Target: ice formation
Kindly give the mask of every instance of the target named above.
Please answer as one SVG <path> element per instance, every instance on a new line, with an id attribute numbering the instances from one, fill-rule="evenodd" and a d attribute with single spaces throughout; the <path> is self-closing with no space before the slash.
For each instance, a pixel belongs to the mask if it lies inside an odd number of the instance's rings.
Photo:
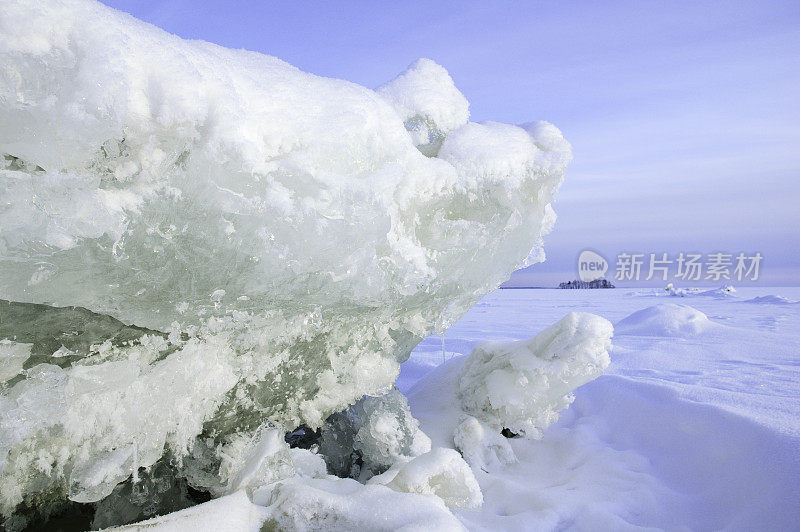
<path id="1" fill-rule="evenodd" d="M 27 343 L 13 342 L 7 339 L 4 339 L 0 341 L 0 380 L 5 382 L 21 374 L 23 370 L 25 361 L 30 358 L 32 345 Z"/>
<path id="2" fill-rule="evenodd" d="M 505 344 L 484 343 L 477 346 L 465 361 L 459 379 L 458 390 L 463 410 L 498 431 L 502 428 L 531 437 L 539 437 L 542 429 L 556 422 L 559 413 L 573 401 L 572 390 L 600 376 L 610 362 L 609 353 L 613 328 L 608 320 L 592 314 L 573 312 L 531 339 Z M 481 433 L 477 428 L 463 427 L 461 431 L 463 440 L 469 440 L 465 432 Z"/>
<path id="3" fill-rule="evenodd" d="M 518 461 L 508 441 L 496 427 L 491 427 L 472 416 L 467 415 L 462 417 L 460 422 L 453 432 L 453 442 L 455 446 L 461 453 L 463 457 L 473 468 L 486 470 L 502 465 L 508 465 Z"/>
<path id="4" fill-rule="evenodd" d="M 558 129 L 542 121 L 521 126 L 469 122 L 466 101 L 443 68 L 423 59 L 377 91 L 305 73 L 273 57 L 178 38 L 90 0 L 8 0 L 0 11 L 0 299 L 0 321 L 3 386 L 0 407 L 0 510 L 7 516 L 22 502 L 35 505 L 55 498 L 90 503 L 111 495 L 117 485 L 167 457 L 193 487 L 218 494 L 227 492 L 226 453 L 251 440 L 266 420 L 288 430 L 303 424 L 319 428 L 328 416 L 390 386 L 413 346 L 430 332 L 444 329 L 517 268 L 542 259 L 541 239 L 555 219 L 549 205 L 572 155 Z M 34 323 L 45 323 L 52 334 L 41 338 Z M 390 453 L 395 442 L 378 438 Z M 382 433 L 377 419 L 368 434 Z"/>
<path id="5" fill-rule="evenodd" d="M 399 492 L 435 495 L 444 501 L 447 506 L 453 508 L 479 508 L 483 501 L 483 497 L 477 481 L 470 467 L 456 450 L 444 448 L 436 448 L 405 463 L 399 463 L 382 475 L 373 478 L 367 483 L 385 485 Z"/>
<path id="6" fill-rule="evenodd" d="M 469 103 L 456 87 L 446 70 L 442 67 L 429 59 L 421 58 L 408 67 L 408 69 L 393 80 L 377 88 L 376 92 L 386 100 L 403 120 L 406 128 L 409 132 L 415 145 L 426 155 L 436 156 L 441 148 L 443 141 L 449 133 L 467 123 L 469 116 Z"/>
<path id="7" fill-rule="evenodd" d="M 509 343 L 491 342 L 477 344 L 468 355 L 458 356 L 432 370 L 408 390 L 409 403 L 424 432 L 431 438 L 433 447 L 449 447 L 457 449 L 476 474 L 487 473 L 493 474 L 515 468 L 518 461 L 512 442 L 517 435 L 529 440 L 540 438 L 542 430 L 556 421 L 560 412 L 572 403 L 574 390 L 601 375 L 610 363 L 612 324 L 602 317 L 584 313 L 571 313 L 532 338 Z"/>
<path id="8" fill-rule="evenodd" d="M 392 389 L 382 395 L 365 397 L 343 412 L 332 415 L 322 428 L 319 448 L 326 460 L 331 471 L 340 476 L 358 478 L 365 480 L 374 474 L 382 473 L 396 463 L 406 461 L 431 450 L 431 440 L 420 430 L 418 421 L 412 417 L 406 398 L 396 389 Z"/>

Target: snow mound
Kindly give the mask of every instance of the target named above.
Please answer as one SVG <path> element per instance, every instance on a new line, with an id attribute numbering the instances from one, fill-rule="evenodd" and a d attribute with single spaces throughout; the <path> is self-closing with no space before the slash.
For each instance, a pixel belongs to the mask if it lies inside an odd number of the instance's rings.
<path id="1" fill-rule="evenodd" d="M 479 485 L 470 467 L 456 450 L 444 448 L 436 448 L 404 464 L 395 466 L 385 473 L 370 480 L 369 484 L 383 484 L 399 492 L 437 495 L 449 508 L 477 508 L 481 506 L 483 498 Z"/>
<path id="2" fill-rule="evenodd" d="M 531 339 L 505 344 L 486 343 L 477 346 L 466 360 L 460 374 L 458 388 L 463 410 L 496 429 L 506 428 L 529 437 L 539 437 L 542 429 L 558 420 L 558 412 L 568 406 L 573 399 L 571 392 L 576 388 L 598 377 L 610 363 L 609 353 L 613 329 L 612 324 L 603 318 L 590 314 L 573 312 Z"/>
<path id="3" fill-rule="evenodd" d="M 699 292 L 694 295 L 720 298 L 728 298 L 735 297 L 736 290 L 734 286 L 730 285 L 727 285 L 714 289 Z"/>
<path id="4" fill-rule="evenodd" d="M 464 530 L 459 522 L 447 508 L 440 498 L 432 495 L 402 493 L 381 485 L 365 485 L 351 479 L 329 477 L 325 479 L 308 479 L 294 478 L 263 489 L 255 493 L 253 499 L 255 503 L 266 507 L 267 516 L 264 520 L 264 529 L 271 530 L 378 530 L 382 531 L 403 530 Z"/>
<path id="5" fill-rule="evenodd" d="M 376 92 L 348 82 L 309 75 L 273 57 L 181 39 L 90 0 L 10 0 L 0 14 L 0 200 L 0 298 L 31 305 L 31 321 L 1 339 L 29 335 L 35 317 L 54 307 L 81 307 L 92 339 L 66 351 L 35 342 L 36 359 L 24 361 L 21 347 L 1 370 L 10 379 L 3 391 L 0 431 L 0 510 L 7 515 L 26 499 L 34 505 L 62 494 L 73 501 L 97 502 L 140 468 L 154 465 L 167 452 L 177 460 L 193 455 L 198 490 L 222 485 L 216 448 L 249 440 L 265 419 L 289 429 L 305 424 L 313 429 L 363 396 L 387 389 L 415 344 L 432 332 L 443 330 L 520 265 L 543 260 L 542 238 L 555 218 L 550 204 L 572 154 L 557 128 L 543 122 L 525 126 L 469 123 L 467 103 L 443 68 L 424 59 Z M 73 324 L 65 313 L 50 324 L 58 337 L 70 338 Z M 132 335 L 122 339 L 96 324 L 109 324 Z"/>
<path id="6" fill-rule="evenodd" d="M 550 450 L 537 450 L 537 458 L 547 469 L 530 471 L 530 475 L 544 475 L 551 484 L 558 481 L 546 477 L 553 463 L 563 472 L 566 464 L 584 461 L 588 450 L 580 450 L 572 461 L 566 457 L 570 446 L 580 447 L 586 436 L 605 439 L 602 450 L 596 449 L 589 454 L 600 456 L 624 450 L 627 455 L 639 455 L 642 463 L 619 475 L 621 482 L 609 491 L 618 495 L 625 492 L 625 505 L 644 487 L 623 489 L 619 485 L 647 471 L 660 487 L 641 499 L 636 509 L 630 508 L 622 515 L 651 515 L 638 526 L 662 529 L 716 530 L 793 529 L 800 514 L 797 504 L 800 488 L 796 481 L 800 472 L 798 438 L 768 426 L 748 414 L 743 416 L 739 406 L 748 402 L 737 397 L 737 405 L 724 406 L 712 403 L 702 397 L 686 397 L 680 391 L 684 386 L 670 386 L 613 375 L 608 375 L 589 384 L 570 410 L 579 416 L 567 435 Z M 613 473 L 597 478 L 597 469 L 586 468 L 583 472 L 593 476 L 584 485 L 590 489 L 612 477 Z M 600 503 L 605 511 L 621 511 L 617 505 Z M 510 484 L 507 493 L 517 494 L 518 485 Z M 565 509 L 550 509 L 551 513 L 565 514 Z M 569 477 L 574 478 L 582 473 L 570 470 Z M 710 395 L 714 393 L 710 387 L 701 393 Z M 726 354 L 737 347 L 727 344 Z M 770 457 L 762 460 L 753 457 Z"/>
<path id="7" fill-rule="evenodd" d="M 691 306 L 674 304 L 660 304 L 637 311 L 618 322 L 614 327 L 617 334 L 647 336 L 686 337 L 700 334 L 719 325 L 709 320 L 705 314 Z"/>
<path id="8" fill-rule="evenodd" d="M 792 300 L 780 295 L 768 294 L 770 295 L 760 296 L 750 299 L 744 301 L 745 303 L 762 304 L 769 304 L 782 305 L 797 304 L 799 301 Z"/>

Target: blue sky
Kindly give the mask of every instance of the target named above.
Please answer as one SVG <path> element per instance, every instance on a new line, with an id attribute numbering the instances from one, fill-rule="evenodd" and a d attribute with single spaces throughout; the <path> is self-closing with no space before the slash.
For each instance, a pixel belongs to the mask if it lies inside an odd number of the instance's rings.
<path id="1" fill-rule="evenodd" d="M 760 283 L 800 285 L 800 2 L 671 2 L 313 2 L 109 0 L 105 3 L 181 36 L 275 55 L 311 73 L 350 80 L 372 88 L 392 78 L 417 57 L 429 57 L 446 67 L 471 104 L 472 119 L 519 123 L 542 118 L 557 124 L 574 146 L 575 158 L 554 206 L 560 219 L 547 241 L 548 262 L 514 275 L 514 284 L 549 285 L 574 276 L 578 252 L 589 247 L 600 252 L 613 264 L 619 251 L 650 253 L 759 251 L 764 257 Z"/>

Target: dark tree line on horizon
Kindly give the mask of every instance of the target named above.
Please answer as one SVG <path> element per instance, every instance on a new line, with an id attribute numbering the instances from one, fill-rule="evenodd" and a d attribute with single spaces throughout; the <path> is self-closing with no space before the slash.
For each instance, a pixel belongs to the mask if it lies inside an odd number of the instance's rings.
<path id="1" fill-rule="evenodd" d="M 579 280 L 575 280 L 567 282 L 563 282 L 559 284 L 559 288 L 564 289 L 596 289 L 615 288 L 615 286 L 609 281 L 605 279 L 597 279 L 589 282 Z"/>

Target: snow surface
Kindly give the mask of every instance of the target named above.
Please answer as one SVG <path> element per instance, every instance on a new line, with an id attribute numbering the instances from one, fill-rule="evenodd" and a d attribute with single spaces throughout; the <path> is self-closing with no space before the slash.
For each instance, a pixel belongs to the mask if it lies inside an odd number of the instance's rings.
<path id="1" fill-rule="evenodd" d="M 800 410 L 800 307 L 783 304 L 750 304 L 755 297 L 769 302 L 800 298 L 799 288 L 739 288 L 735 293 L 719 298 L 687 295 L 679 309 L 659 305 L 664 297 L 616 290 L 499 290 L 483 298 L 465 317 L 448 330 L 445 340 L 446 362 L 442 368 L 441 338 L 432 336 L 417 347 L 404 367 L 397 385 L 408 394 L 412 411 L 436 446 L 451 446 L 452 406 L 435 401 L 438 396 L 449 397 L 447 376 L 457 371 L 473 347 L 487 340 L 505 342 L 529 338 L 569 311 L 589 311 L 617 323 L 650 323 L 640 318 L 655 315 L 659 321 L 682 325 L 702 314 L 711 325 L 697 334 L 673 335 L 672 329 L 646 326 L 647 334 L 615 334 L 610 365 L 604 375 L 576 390 L 574 402 L 557 423 L 544 430 L 542 440 L 511 439 L 505 440 L 516 459 L 513 463 L 489 462 L 474 470 L 485 500 L 481 510 L 455 510 L 465 527 L 475 530 L 561 529 L 592 530 L 649 527 L 672 529 L 790 530 L 800 522 Z"/>

